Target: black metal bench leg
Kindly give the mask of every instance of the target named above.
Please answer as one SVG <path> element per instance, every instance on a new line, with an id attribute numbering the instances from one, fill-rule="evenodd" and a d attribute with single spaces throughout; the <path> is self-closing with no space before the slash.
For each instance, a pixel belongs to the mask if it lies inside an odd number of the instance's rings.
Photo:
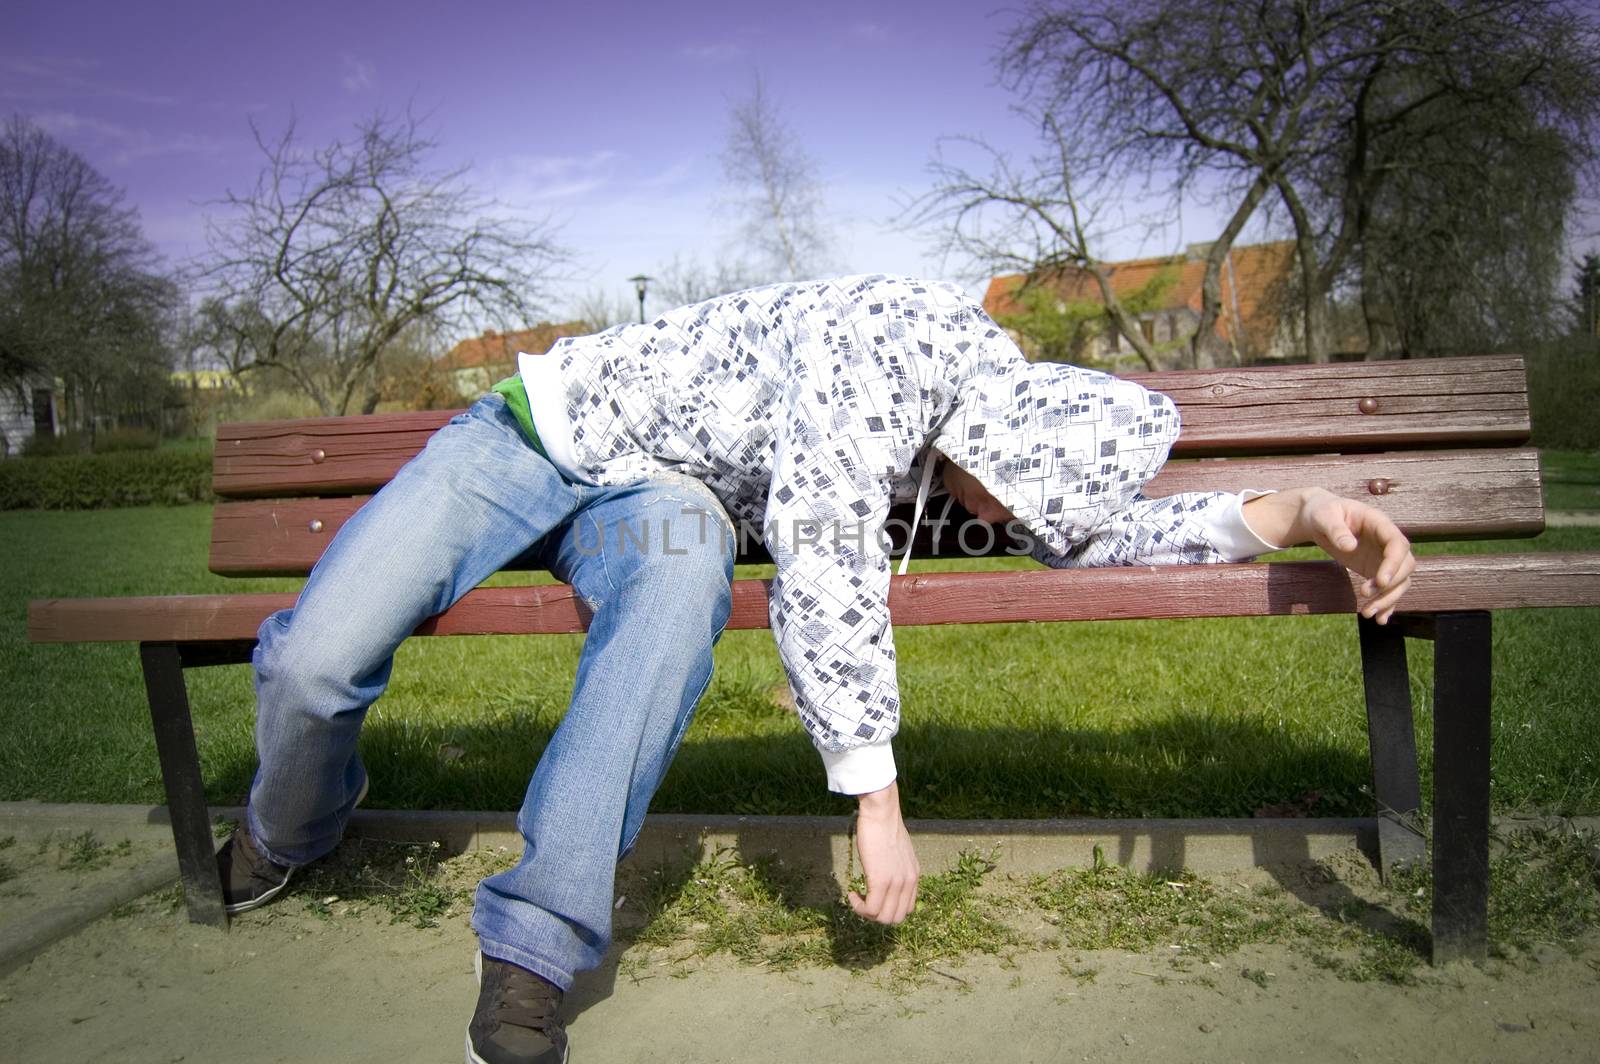
<path id="1" fill-rule="evenodd" d="M 142 643 L 140 653 L 169 812 L 179 862 L 187 909 L 191 922 L 223 926 L 227 923 L 196 745 L 178 645 L 170 643 Z"/>
<path id="2" fill-rule="evenodd" d="M 1486 957 L 1487 936 L 1491 677 L 1491 618 L 1487 611 L 1438 614 L 1434 620 L 1435 655 L 1434 712 L 1434 865 L 1433 962 L 1437 964 L 1458 960 L 1481 961 Z"/>
<path id="3" fill-rule="evenodd" d="M 1419 866 L 1426 860 L 1426 840 L 1419 826 L 1421 800 L 1419 772 L 1403 625 L 1382 625 L 1358 615 L 1358 622 L 1368 726 L 1374 796 L 1377 804 L 1379 871 L 1385 882 L 1395 867 Z"/>

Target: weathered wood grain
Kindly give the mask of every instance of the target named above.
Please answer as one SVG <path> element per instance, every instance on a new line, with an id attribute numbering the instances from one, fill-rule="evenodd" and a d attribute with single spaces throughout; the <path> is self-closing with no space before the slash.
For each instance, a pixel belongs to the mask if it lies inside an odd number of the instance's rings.
<path id="1" fill-rule="evenodd" d="M 1491 357 L 1163 372 L 1128 376 L 1173 397 L 1183 416 L 1184 428 L 1173 454 L 1191 457 L 1233 454 L 1261 454 L 1514 444 L 1527 440 L 1530 428 L 1522 359 L 1513 355 Z M 219 495 L 238 498 L 365 494 L 383 485 L 456 410 L 274 422 L 228 423 L 218 426 L 213 485 Z"/>
<path id="2" fill-rule="evenodd" d="M 1350 613 L 1355 609 L 1354 580 L 1333 562 L 1283 562 L 1182 567 L 911 574 L 893 578 L 890 605 L 896 625 Z M 46 600 L 30 602 L 28 632 L 33 642 L 199 641 L 251 639 L 269 613 L 293 605 L 293 593 Z M 1422 557 L 1404 603 L 1408 613 L 1600 605 L 1600 553 L 1543 553 Z M 569 585 L 478 588 L 418 629 L 417 635 L 544 634 L 583 631 L 589 611 Z M 767 581 L 744 580 L 735 583 L 731 629 L 767 627 Z"/>
<path id="3" fill-rule="evenodd" d="M 1544 528 L 1537 452 L 1530 449 L 1474 449 L 1443 452 L 1405 452 L 1344 456 L 1312 456 L 1170 462 L 1150 484 L 1147 493 L 1156 497 L 1188 491 L 1268 489 L 1315 485 L 1370 502 L 1389 513 L 1414 540 L 1530 536 Z M 214 508 L 210 563 L 213 572 L 233 576 L 291 575 L 308 573 L 334 535 L 368 497 L 222 502 Z M 930 507 L 913 553 L 917 558 L 999 555 L 1015 549 L 1015 542 L 1000 528 L 992 537 L 980 527 L 964 527 L 970 515 L 955 508 L 944 526 L 929 525 L 945 519 L 942 505 Z M 898 528 L 910 525 L 910 506 L 897 509 Z M 740 561 L 768 561 L 758 550 L 744 553 Z"/>

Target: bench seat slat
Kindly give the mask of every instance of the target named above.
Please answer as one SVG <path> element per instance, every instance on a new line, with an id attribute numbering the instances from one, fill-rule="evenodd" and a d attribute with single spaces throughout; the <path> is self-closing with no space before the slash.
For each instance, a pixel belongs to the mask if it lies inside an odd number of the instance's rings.
<path id="1" fill-rule="evenodd" d="M 1353 612 L 1355 581 L 1332 561 L 1232 565 L 912 574 L 893 578 L 890 603 L 895 625 L 1285 615 Z M 29 603 L 29 639 L 34 642 L 199 641 L 248 640 L 270 612 L 293 605 L 293 593 L 39 600 Z M 1512 555 L 1434 556 L 1421 558 L 1405 603 L 1408 613 L 1600 604 L 1600 553 L 1540 553 Z M 571 633 L 584 630 L 589 611 L 569 585 L 475 588 L 452 608 L 421 625 L 418 635 Z M 737 580 L 730 629 L 767 627 L 767 581 Z"/>
<path id="2" fill-rule="evenodd" d="M 1184 431 L 1173 452 L 1181 456 L 1287 453 L 1431 446 L 1509 445 L 1527 440 L 1530 429 L 1522 359 L 1516 355 L 1389 362 L 1180 371 L 1128 375 L 1133 379 L 1174 396 L 1184 418 Z M 389 479 L 456 411 L 431 411 L 279 422 L 225 423 L 218 427 L 213 487 L 223 497 L 252 498 L 297 495 L 349 495 L 374 491 Z M 1371 414 L 1361 411 L 1363 398 L 1377 403 Z"/>
<path id="3" fill-rule="evenodd" d="M 1147 488 L 1152 497 L 1186 491 L 1282 488 L 1309 483 L 1371 502 L 1389 513 L 1414 539 L 1451 539 L 1535 535 L 1544 527 L 1537 452 L 1530 449 L 1485 449 L 1444 452 L 1402 452 L 1357 456 L 1316 456 L 1169 463 Z M 293 575 L 308 573 L 335 533 L 367 499 L 359 498 L 224 502 L 214 508 L 210 566 L 214 573 L 236 576 Z M 913 556 L 958 556 L 963 552 L 953 529 L 940 537 L 938 550 L 925 538 Z M 1388 480 L 1388 495 L 1369 494 L 1369 482 Z M 990 553 L 1002 554 L 1012 541 L 999 534 Z M 974 547 L 983 545 L 984 537 L 974 532 L 967 540 Z M 898 516 L 909 525 L 910 508 Z"/>

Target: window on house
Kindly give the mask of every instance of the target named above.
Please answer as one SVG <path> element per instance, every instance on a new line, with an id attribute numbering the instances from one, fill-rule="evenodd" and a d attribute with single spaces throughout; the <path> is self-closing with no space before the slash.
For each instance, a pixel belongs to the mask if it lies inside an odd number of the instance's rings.
<path id="1" fill-rule="evenodd" d="M 1155 343 L 1155 323 L 1153 319 L 1146 318 L 1140 322 L 1142 334 L 1147 343 Z"/>

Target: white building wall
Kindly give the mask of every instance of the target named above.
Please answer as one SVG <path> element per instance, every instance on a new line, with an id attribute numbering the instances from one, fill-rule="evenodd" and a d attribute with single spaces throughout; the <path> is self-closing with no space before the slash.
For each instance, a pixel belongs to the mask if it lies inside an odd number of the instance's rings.
<path id="1" fill-rule="evenodd" d="M 0 457 L 14 457 L 20 455 L 27 441 L 33 437 L 35 429 L 33 402 L 35 389 L 44 385 L 37 383 L 28 383 L 20 392 L 10 388 L 0 388 L 0 431 L 3 435 L 4 443 L 0 448 Z M 53 417 L 52 422 L 59 427 L 59 419 Z"/>

